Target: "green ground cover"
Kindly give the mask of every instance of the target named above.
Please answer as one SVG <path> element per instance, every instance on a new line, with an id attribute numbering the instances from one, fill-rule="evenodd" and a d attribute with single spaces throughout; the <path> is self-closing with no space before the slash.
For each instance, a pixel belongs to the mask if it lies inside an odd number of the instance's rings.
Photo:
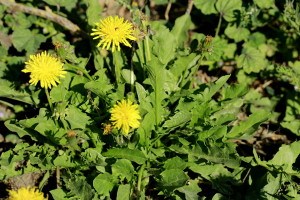
<path id="1" fill-rule="evenodd" d="M 139 1 L 121 0 L 115 1 L 93 0 L 0 0 L 0 199 L 23 200 L 35 198 L 41 200 L 45 198 L 57 200 L 76 199 L 84 200 L 109 199 L 125 200 L 130 199 L 248 199 L 299 199 L 300 137 L 300 2 L 290 0 L 161 0 Z"/>

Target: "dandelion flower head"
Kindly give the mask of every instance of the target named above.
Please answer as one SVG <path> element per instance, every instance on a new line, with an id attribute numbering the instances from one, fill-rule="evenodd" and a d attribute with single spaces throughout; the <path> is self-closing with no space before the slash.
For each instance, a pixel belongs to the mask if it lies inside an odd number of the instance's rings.
<path id="1" fill-rule="evenodd" d="M 32 188 L 28 187 L 28 188 L 23 187 L 17 190 L 9 190 L 9 196 L 8 200 L 44 200 L 48 198 L 44 198 L 44 194 L 43 193 L 38 191 L 36 188 Z"/>
<path id="2" fill-rule="evenodd" d="M 110 120 L 112 123 L 113 127 L 120 130 L 121 129 L 124 135 L 128 135 L 130 128 L 138 128 L 140 124 L 139 120 L 141 119 L 138 109 L 138 105 L 133 103 L 129 100 L 122 100 L 121 102 L 117 102 L 117 104 L 110 110 L 111 116 Z"/>
<path id="3" fill-rule="evenodd" d="M 96 36 L 92 39 L 100 39 L 99 43 L 98 43 L 97 47 L 101 47 L 108 50 L 108 49 L 112 48 L 112 52 L 116 51 L 114 50 L 120 51 L 120 44 L 123 44 L 129 47 L 131 47 L 131 45 L 128 40 L 134 41 L 138 39 L 134 36 L 133 25 L 122 17 L 114 16 L 110 16 L 106 18 L 95 24 L 96 28 L 92 29 L 93 33 L 91 33 L 92 36 Z"/>
<path id="4" fill-rule="evenodd" d="M 59 78 L 64 76 L 66 72 L 63 69 L 63 63 L 57 58 L 48 54 L 47 52 L 42 52 L 42 53 L 34 55 L 30 55 L 30 57 L 29 61 L 25 62 L 25 67 L 26 68 L 21 71 L 25 73 L 30 73 L 30 78 L 29 83 L 33 85 L 37 85 L 38 82 L 40 82 L 42 88 L 50 88 L 53 86 L 57 86 L 57 83 L 60 83 Z"/>

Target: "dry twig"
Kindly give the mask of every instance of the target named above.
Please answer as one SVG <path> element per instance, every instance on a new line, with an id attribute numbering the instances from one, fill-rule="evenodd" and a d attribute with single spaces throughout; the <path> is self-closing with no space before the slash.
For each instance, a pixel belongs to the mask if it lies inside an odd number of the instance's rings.
<path id="1" fill-rule="evenodd" d="M 188 2 L 187 11 L 186 9 L 186 14 L 190 14 L 193 6 L 193 2 L 194 4 L 193 0 L 189 0 Z"/>
<path id="2" fill-rule="evenodd" d="M 67 29 L 72 33 L 80 32 L 81 31 L 79 27 L 67 19 L 63 17 L 51 12 L 52 11 L 47 11 L 31 7 L 27 6 L 8 0 L 0 0 L 0 4 L 2 4 L 6 6 L 11 10 L 14 12 L 19 11 L 19 12 L 23 12 L 29 14 L 38 16 L 52 21 L 58 24 Z"/>
<path id="3" fill-rule="evenodd" d="M 172 4 L 171 0 L 169 0 L 169 1 L 166 8 L 165 13 L 164 15 L 166 20 L 168 21 L 169 19 L 169 14 L 171 7 Z"/>

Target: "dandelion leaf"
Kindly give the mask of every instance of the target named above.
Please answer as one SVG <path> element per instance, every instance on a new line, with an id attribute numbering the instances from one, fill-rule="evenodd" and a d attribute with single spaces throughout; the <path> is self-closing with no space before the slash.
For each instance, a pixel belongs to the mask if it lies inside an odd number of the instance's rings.
<path id="1" fill-rule="evenodd" d="M 300 142 L 298 141 L 296 141 L 289 145 L 282 145 L 279 149 L 279 150 L 275 155 L 272 160 L 269 161 L 268 164 L 271 165 L 280 167 L 285 173 L 294 174 L 298 174 L 298 172 L 294 170 L 294 166 L 293 165 L 295 164 L 298 157 L 300 153 Z M 300 177 L 300 175 L 297 176 Z"/>
<path id="2" fill-rule="evenodd" d="M 172 129 L 185 124 L 189 121 L 190 121 L 192 116 L 190 115 L 192 115 L 189 111 L 185 111 L 183 110 L 178 112 L 163 124 L 163 127 L 170 129 Z"/>
<path id="3" fill-rule="evenodd" d="M 175 56 L 175 49 L 177 44 L 176 39 L 174 35 L 170 33 L 169 29 L 164 26 L 159 26 L 158 30 L 156 30 L 157 32 L 158 33 L 154 35 L 153 40 L 154 44 L 153 47 L 153 51 L 154 55 L 156 55 L 159 61 L 164 65 L 165 65 L 172 60 Z"/>
<path id="4" fill-rule="evenodd" d="M 194 200 L 199 198 L 199 197 L 198 193 L 202 191 L 200 187 L 198 185 L 198 180 L 189 180 L 187 185 L 185 185 L 177 189 L 177 191 L 178 191 L 184 194 L 185 196 L 185 200 Z"/>
<path id="5" fill-rule="evenodd" d="M 121 160 L 117 160 L 112 166 L 112 174 L 118 177 L 120 177 L 121 180 L 127 179 L 127 181 L 131 181 L 135 172 L 134 169 L 134 168 L 130 161 L 126 159 L 119 159 Z"/>
<path id="6" fill-rule="evenodd" d="M 181 46 L 183 45 L 186 40 L 187 42 L 188 36 L 188 31 L 192 24 L 191 17 L 189 14 L 184 14 L 176 19 L 175 24 L 171 31 L 171 32 L 174 36 L 179 46 Z M 170 40 L 169 42 L 171 42 Z"/>
<path id="7" fill-rule="evenodd" d="M 71 127 L 71 129 L 85 129 L 86 127 L 90 122 L 90 117 L 88 116 L 79 109 L 76 107 L 70 104 L 66 110 L 66 116 L 65 118 L 69 123 Z"/>
<path id="8" fill-rule="evenodd" d="M 184 186 L 186 182 L 188 179 L 188 177 L 182 170 L 178 169 L 167 169 L 160 174 L 161 178 L 160 182 L 163 187 L 170 190 L 180 187 Z"/>
<path id="9" fill-rule="evenodd" d="M 245 121 L 241 121 L 239 124 L 239 125 L 234 126 L 228 134 L 227 137 L 230 138 L 238 138 L 242 136 L 244 136 L 251 135 L 256 129 L 260 124 L 266 121 L 270 118 L 272 114 L 268 112 L 264 111 L 260 111 L 250 115 Z"/>
<path id="10" fill-rule="evenodd" d="M 51 194 L 53 199 L 56 200 L 68 200 L 67 196 L 66 198 L 66 193 L 60 188 L 56 188 L 58 189 L 51 190 L 50 193 Z"/>
<path id="11" fill-rule="evenodd" d="M 121 185 L 118 187 L 117 196 L 117 200 L 130 200 L 130 193 L 131 189 L 130 184 L 123 184 L 125 185 Z"/>
<path id="12" fill-rule="evenodd" d="M 103 195 L 109 197 L 111 191 L 115 185 L 115 178 L 110 174 L 106 172 L 106 173 L 98 175 L 93 181 L 93 185 L 96 191 L 101 195 Z"/>
<path id="13" fill-rule="evenodd" d="M 166 72 L 166 71 L 161 63 L 158 59 L 159 58 L 154 57 L 151 61 L 147 63 L 147 71 L 148 69 L 150 83 L 154 91 L 151 93 L 150 97 L 151 97 L 154 104 L 155 122 L 157 126 L 160 122 L 161 122 L 164 108 L 163 109 L 162 100 L 166 98 L 166 94 L 164 90 L 164 79 Z"/>
<path id="14" fill-rule="evenodd" d="M 89 25 L 94 26 L 96 22 L 98 22 L 101 16 L 101 12 L 103 8 L 101 6 L 99 1 L 97 0 L 88 0 L 88 1 L 86 0 L 88 8 L 87 6 L 87 10 L 86 12 L 87 16 L 87 20 Z"/>
<path id="15" fill-rule="evenodd" d="M 146 157 L 145 156 L 140 150 L 136 149 L 118 148 L 112 148 L 114 149 L 109 149 L 108 151 L 103 153 L 103 156 L 108 157 L 118 158 L 122 158 L 127 159 L 134 162 L 138 164 L 142 164 L 146 161 Z"/>

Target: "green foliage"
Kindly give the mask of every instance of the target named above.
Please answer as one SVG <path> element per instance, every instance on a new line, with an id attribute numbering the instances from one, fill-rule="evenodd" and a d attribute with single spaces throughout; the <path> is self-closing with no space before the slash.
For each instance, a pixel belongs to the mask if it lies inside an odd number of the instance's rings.
<path id="1" fill-rule="evenodd" d="M 208 0 L 180 1 L 155 0 L 148 3 L 118 0 L 115 5 L 94 0 L 75 1 L 63 0 L 24 1 L 17 3 L 23 10 L 13 10 L 0 2 L 1 29 L 0 34 L 0 180 L 9 188 L 20 183 L 14 183 L 14 179 L 24 174 L 35 173 L 42 177 L 32 182 L 47 195 L 55 200 L 78 199 L 115 199 L 119 200 L 144 199 L 299 199 L 299 174 L 300 98 L 299 94 L 300 80 L 299 42 L 300 4 L 296 1 L 274 1 Z M 121 5 L 129 22 L 133 22 L 135 41 L 129 41 L 131 46 L 121 44 L 121 51 L 111 52 L 105 49 L 100 49 L 90 35 L 97 21 L 113 13 L 117 2 Z M 64 63 L 65 77 L 59 77 L 58 85 L 48 89 L 41 88 L 40 83 L 33 85 L 28 82 L 32 77 L 22 72 L 29 57 L 43 51 L 47 51 Z M 111 122 L 111 111 L 115 103 L 127 98 L 136 105 L 141 118 L 137 128 L 132 128 L 126 136 Z M 75 33 L 68 31 L 72 21 L 82 29 Z M 45 11 L 47 15 L 36 14 L 27 10 L 33 8 Z M 54 13 L 66 19 L 61 21 L 55 21 L 51 17 Z M 130 122 L 130 118 L 124 118 L 122 123 Z M 124 109 L 117 114 L 124 116 Z"/>

